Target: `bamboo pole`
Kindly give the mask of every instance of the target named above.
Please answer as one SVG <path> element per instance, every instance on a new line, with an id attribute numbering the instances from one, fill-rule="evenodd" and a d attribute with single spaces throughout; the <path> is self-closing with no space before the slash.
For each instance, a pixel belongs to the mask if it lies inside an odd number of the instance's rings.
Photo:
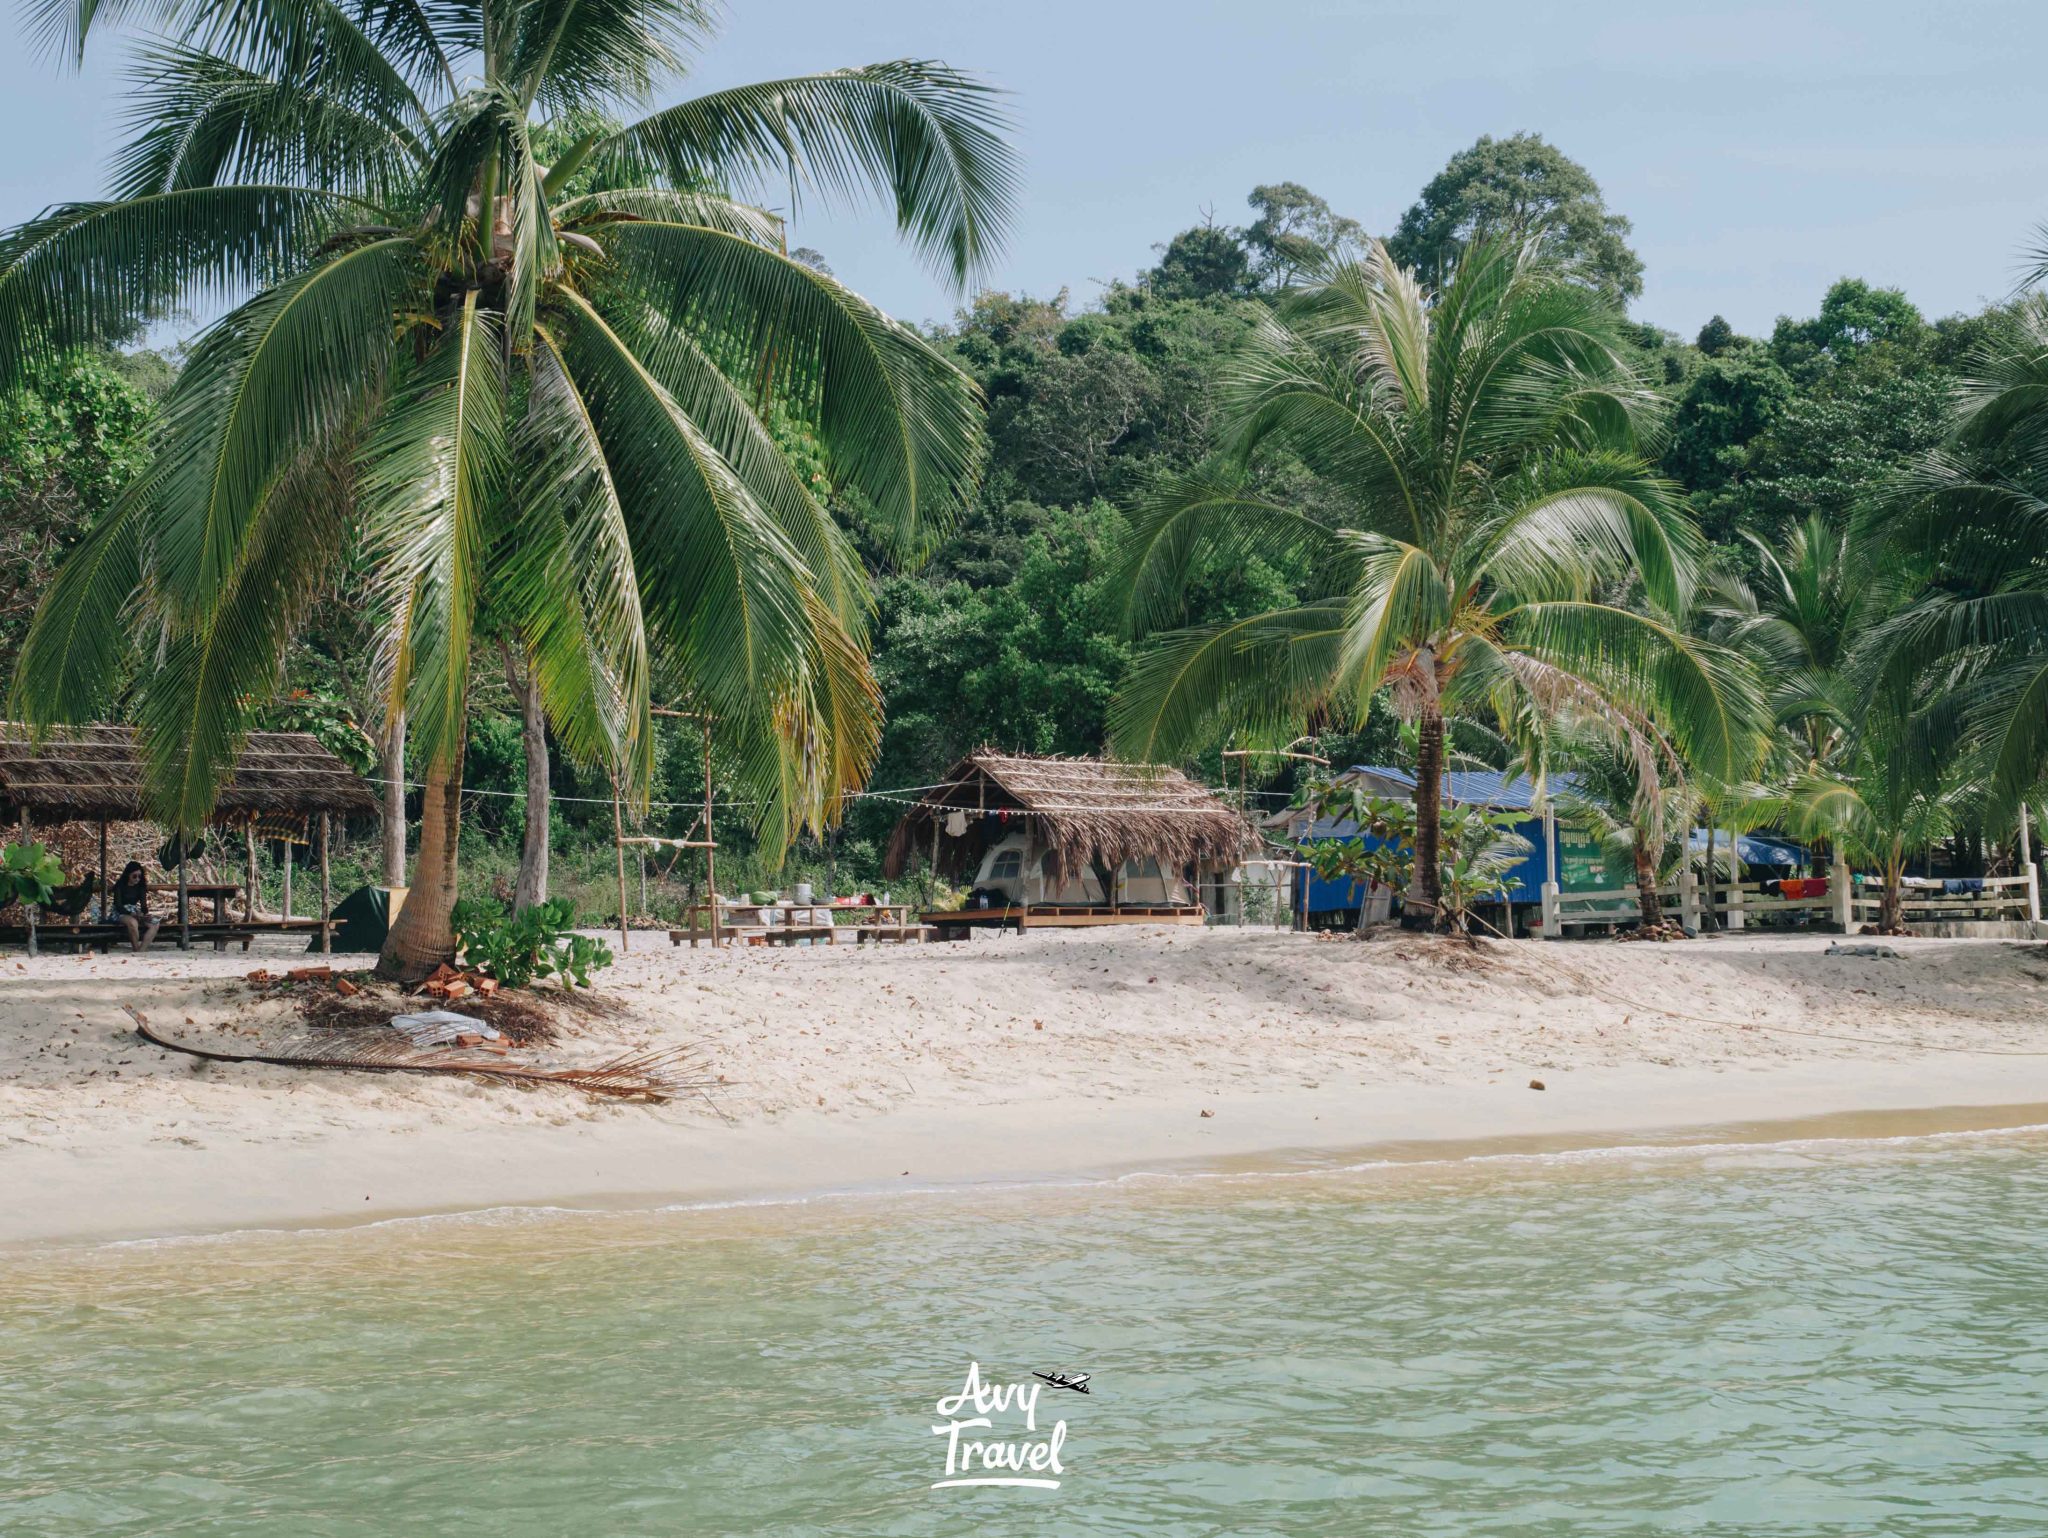
<path id="1" fill-rule="evenodd" d="M 330 850 L 329 846 L 329 814 L 323 811 L 319 817 L 320 916 L 320 939 L 321 955 L 332 954 Z"/>
<path id="2" fill-rule="evenodd" d="M 38 926 L 36 904 L 24 898 L 21 903 L 25 918 L 28 956 L 35 957 L 39 952 Z M 29 808 L 25 804 L 20 811 L 20 841 L 25 848 L 31 841 L 32 820 Z"/>
<path id="3" fill-rule="evenodd" d="M 612 778 L 612 803 L 615 827 L 615 857 L 617 880 L 618 922 L 622 953 L 630 949 L 629 934 L 627 922 L 627 893 L 624 861 L 623 824 L 618 779 L 615 773 Z"/>
<path id="4" fill-rule="evenodd" d="M 107 819 L 103 817 L 99 819 L 99 853 L 100 915 L 103 923 L 110 918 L 110 891 L 108 881 L 109 851 L 109 832 Z"/>
<path id="5" fill-rule="evenodd" d="M 179 948 L 183 951 L 190 951 L 189 891 L 188 885 L 190 849 L 181 831 L 174 834 L 175 846 L 179 856 L 177 871 L 177 899 L 180 924 Z"/>
<path id="6" fill-rule="evenodd" d="M 290 840 L 286 839 L 281 844 L 283 855 L 281 910 L 281 917 L 288 921 L 293 915 L 293 871 L 295 863 L 294 846 Z"/>
<path id="7" fill-rule="evenodd" d="M 255 918 L 254 905 L 259 879 L 255 825 L 255 817 L 253 812 L 245 816 L 245 922 L 253 923 Z"/>

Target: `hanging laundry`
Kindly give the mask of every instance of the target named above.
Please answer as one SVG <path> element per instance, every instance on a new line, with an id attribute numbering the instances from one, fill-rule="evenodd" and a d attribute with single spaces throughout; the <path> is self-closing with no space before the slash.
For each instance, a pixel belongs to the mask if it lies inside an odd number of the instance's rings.
<path id="1" fill-rule="evenodd" d="M 1979 878 L 1950 878 L 1943 881 L 1942 888 L 1945 895 L 1980 896 L 1984 890 L 1984 881 Z"/>
<path id="2" fill-rule="evenodd" d="M 1803 883 L 1804 895 L 1808 898 L 1820 898 L 1828 895 L 1830 883 L 1828 878 L 1810 878 Z"/>
<path id="3" fill-rule="evenodd" d="M 948 835 L 956 838 L 964 836 L 967 828 L 967 818 L 964 811 L 956 809 L 949 814 L 945 823 L 945 830 Z"/>

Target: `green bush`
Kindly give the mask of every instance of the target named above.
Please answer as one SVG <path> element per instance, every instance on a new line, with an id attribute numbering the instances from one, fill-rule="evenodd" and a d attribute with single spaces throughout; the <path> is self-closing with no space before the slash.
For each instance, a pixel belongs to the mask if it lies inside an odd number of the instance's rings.
<path id="1" fill-rule="evenodd" d="M 16 901 L 26 905 L 45 905 L 50 902 L 55 888 L 63 883 L 64 875 L 59 861 L 40 841 L 28 844 L 12 843 L 0 851 L 0 907 Z"/>
<path id="2" fill-rule="evenodd" d="M 575 906 L 563 897 L 537 904 L 514 916 L 505 905 L 489 898 L 466 898 L 454 905 L 453 924 L 467 964 L 510 988 L 527 988 L 536 977 L 556 976 L 565 987 L 590 986 L 590 973 L 612 964 L 614 955 L 604 942 L 571 932 Z"/>

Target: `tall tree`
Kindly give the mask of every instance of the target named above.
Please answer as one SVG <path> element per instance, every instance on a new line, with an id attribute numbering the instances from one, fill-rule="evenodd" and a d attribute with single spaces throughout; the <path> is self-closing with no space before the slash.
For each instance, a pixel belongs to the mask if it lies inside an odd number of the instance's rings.
<path id="1" fill-rule="evenodd" d="M 1442 293 L 1432 295 L 1381 246 L 1331 267 L 1259 330 L 1228 383 L 1231 432 L 1225 465 L 1163 482 L 1137 509 L 1127 558 L 1128 618 L 1142 628 L 1176 617 L 1198 552 L 1310 565 L 1313 591 L 1297 606 L 1170 634 L 1137 659 L 1111 718 L 1117 751 L 1140 758 L 1186 754 L 1230 725 L 1291 735 L 1309 717 L 1342 728 L 1362 724 L 1382 686 L 1418 725 L 1416 908 L 1439 916 L 1439 831 L 1447 714 L 1484 707 L 1506 722 L 1567 709 L 1609 720 L 1648 761 L 1670 746 L 1711 772 L 1729 776 L 1749 761 L 1762 705 L 1739 660 L 1674 623 L 1692 599 L 1701 540 L 1670 488 L 1637 449 L 1659 408 L 1618 352 L 1618 315 L 1601 295 L 1561 275 L 1530 242 L 1483 241 L 1469 249 Z M 1264 446 L 1289 448 L 1318 473 L 1327 497 L 1298 503 L 1260 495 L 1243 472 Z M 1648 608 L 1615 600 L 1633 582 Z"/>
<path id="2" fill-rule="evenodd" d="M 1504 139 L 1482 136 L 1473 146 L 1455 155 L 1408 210 L 1387 245 L 1395 260 L 1434 282 L 1444 280 L 1474 241 L 1487 237 L 1540 240 L 1550 258 L 1582 280 L 1608 289 L 1626 300 L 1641 295 L 1643 264 L 1627 243 L 1631 222 L 1607 210 L 1600 189 L 1589 171 L 1537 134 L 1519 133 Z"/>
<path id="3" fill-rule="evenodd" d="M 237 302 L 202 338 L 167 400 L 152 466 L 67 563 L 39 609 L 14 681 L 15 708 L 38 724 L 80 719 L 104 708 L 135 613 L 157 666 L 141 683 L 138 714 L 156 810 L 186 831 L 201 824 L 254 710 L 274 687 L 283 645 L 353 538 L 369 549 L 385 643 L 387 715 L 401 712 L 424 801 L 416 875 L 379 967 L 394 976 L 422 973 L 451 953 L 465 712 L 479 601 L 521 640 L 557 740 L 572 757 L 613 767 L 644 797 L 657 690 L 710 711 L 775 840 L 831 817 L 876 750 L 876 694 L 862 651 L 868 594 L 850 547 L 763 425 L 770 402 L 799 413 L 881 537 L 908 552 L 963 498 L 976 472 L 978 404 L 973 386 L 914 333 L 783 251 L 778 222 L 720 190 L 760 184 L 890 196 L 901 232 L 937 269 L 964 284 L 1000 239 L 1014 173 L 990 89 L 943 65 L 901 61 L 717 91 L 624 123 L 577 130 L 550 160 L 535 149 L 546 128 L 640 110 L 709 34 L 709 9 L 693 0 L 453 0 L 427 8 L 372 0 L 147 0 L 110 11 L 82 0 L 41 11 L 51 37 L 75 53 L 112 17 L 170 34 L 139 54 L 134 136 L 120 153 L 108 199 L 60 206 L 0 238 L 0 385 L 41 354 L 116 334 L 196 298 Z"/>

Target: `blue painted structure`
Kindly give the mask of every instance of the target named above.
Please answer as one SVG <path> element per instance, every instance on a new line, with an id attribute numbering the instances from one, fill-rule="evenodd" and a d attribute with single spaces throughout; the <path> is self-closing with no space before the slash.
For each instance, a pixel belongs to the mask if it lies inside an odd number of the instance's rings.
<path id="1" fill-rule="evenodd" d="M 1520 811 L 1529 814 L 1514 825 L 1514 831 L 1529 842 L 1530 853 L 1508 878 L 1507 899 L 1510 904 L 1539 904 L 1546 869 L 1542 818 L 1536 806 L 1533 782 L 1489 770 L 1444 772 L 1443 799 L 1446 805 L 1476 805 L 1499 811 Z M 1327 880 L 1304 868 L 1297 892 L 1297 911 L 1310 915 L 1356 910 L 1364 897 L 1364 883 L 1347 880 Z M 1413 793 L 1414 776 L 1396 767 L 1354 765 L 1347 774 L 1380 782 L 1381 794 Z M 1359 838 L 1359 829 L 1350 819 L 1319 818 L 1312 824 L 1300 841 Z M 1569 793 L 1577 789 L 1577 779 L 1567 773 L 1551 777 L 1555 792 Z"/>

